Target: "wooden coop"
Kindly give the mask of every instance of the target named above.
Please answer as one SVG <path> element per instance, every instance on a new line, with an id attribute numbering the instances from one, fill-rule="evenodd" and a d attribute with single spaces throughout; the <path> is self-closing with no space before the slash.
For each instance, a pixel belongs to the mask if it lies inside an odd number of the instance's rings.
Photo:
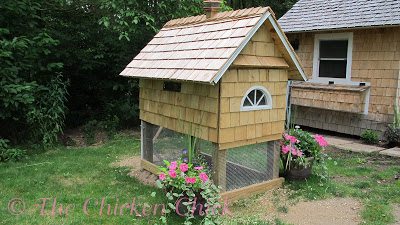
<path id="1" fill-rule="evenodd" d="M 284 130 L 287 105 L 287 79 L 304 80 L 304 74 L 296 55 L 278 24 L 271 8 L 253 8 L 217 13 L 218 8 L 214 1 L 205 2 L 206 15 L 170 20 L 138 55 L 137 55 L 119 75 L 140 78 L 140 115 L 142 131 L 141 142 L 142 168 L 157 174 L 157 170 L 163 159 L 174 160 L 179 158 L 181 149 L 185 147 L 183 143 L 184 135 L 189 135 L 199 139 L 198 149 L 212 168 L 214 182 L 222 188 L 225 196 L 235 199 L 246 195 L 280 186 L 283 180 L 279 175 L 279 141 Z"/>

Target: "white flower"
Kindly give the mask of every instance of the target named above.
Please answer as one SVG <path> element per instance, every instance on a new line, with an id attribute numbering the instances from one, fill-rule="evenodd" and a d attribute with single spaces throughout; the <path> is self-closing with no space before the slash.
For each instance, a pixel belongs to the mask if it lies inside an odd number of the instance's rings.
<path id="1" fill-rule="evenodd" d="M 295 128 L 296 129 L 300 129 L 300 126 L 296 125 Z"/>

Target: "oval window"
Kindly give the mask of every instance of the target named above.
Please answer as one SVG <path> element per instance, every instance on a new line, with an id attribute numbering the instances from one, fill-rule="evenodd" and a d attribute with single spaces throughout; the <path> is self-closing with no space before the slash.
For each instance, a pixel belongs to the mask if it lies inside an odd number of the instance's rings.
<path id="1" fill-rule="evenodd" d="M 272 107 L 272 99 L 270 94 L 266 88 L 260 86 L 256 86 L 249 89 L 246 93 L 242 100 L 241 109 L 241 111 L 259 110 L 266 109 L 271 109 Z"/>

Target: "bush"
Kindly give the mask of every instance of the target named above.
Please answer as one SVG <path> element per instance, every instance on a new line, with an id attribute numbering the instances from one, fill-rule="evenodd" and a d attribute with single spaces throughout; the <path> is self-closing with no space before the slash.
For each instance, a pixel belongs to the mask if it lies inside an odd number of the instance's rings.
<path id="1" fill-rule="evenodd" d="M 85 142 L 87 145 L 91 145 L 95 143 L 95 137 L 96 133 L 99 128 L 99 124 L 98 121 L 94 120 L 92 120 L 90 121 L 84 125 L 83 130 L 85 141 Z"/>
<path id="2" fill-rule="evenodd" d="M 8 146 L 9 141 L 6 139 L 0 139 L 0 162 L 13 161 L 18 161 L 26 157 L 26 151 L 24 150 L 19 149 L 15 148 L 10 148 L 9 144 Z"/>
<path id="3" fill-rule="evenodd" d="M 392 124 L 388 126 L 384 134 L 384 135 L 386 139 L 389 143 L 389 146 L 400 146 L 400 127 L 397 127 L 393 124 Z"/>
<path id="4" fill-rule="evenodd" d="M 103 129 L 106 132 L 108 139 L 113 139 L 118 130 L 120 121 L 118 117 L 116 116 L 114 116 L 104 121 L 102 121 L 99 123 L 99 127 Z"/>
<path id="5" fill-rule="evenodd" d="M 379 143 L 379 134 L 376 132 L 372 130 L 366 129 L 368 130 L 364 130 L 361 135 L 361 139 L 364 140 L 362 141 L 368 144 L 375 144 Z"/>

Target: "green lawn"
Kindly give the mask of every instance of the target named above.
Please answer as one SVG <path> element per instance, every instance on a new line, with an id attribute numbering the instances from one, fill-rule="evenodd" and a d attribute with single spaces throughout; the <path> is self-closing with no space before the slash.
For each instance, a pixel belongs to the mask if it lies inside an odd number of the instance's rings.
<path id="1" fill-rule="evenodd" d="M 61 147 L 52 149 L 45 152 L 32 155 L 24 162 L 0 164 L 0 224 L 125 224 L 154 224 L 158 218 L 152 215 L 143 215 L 142 208 L 145 203 L 151 205 L 160 204 L 165 201 L 160 191 L 155 188 L 143 185 L 133 178 L 127 176 L 128 168 L 116 168 L 109 165 L 125 156 L 139 155 L 140 142 L 131 137 L 119 136 L 114 140 L 100 147 L 70 148 Z M 18 215 L 11 214 L 8 208 L 9 202 L 15 198 L 20 198 L 25 204 L 25 211 Z M 137 205 L 136 209 L 142 216 L 138 217 L 130 215 L 130 209 L 123 210 L 121 216 L 119 209 L 125 203 L 131 203 L 134 197 Z M 62 203 L 64 210 L 66 205 L 70 205 L 68 215 L 58 215 L 58 209 Z M 44 198 L 49 198 L 45 206 L 45 215 L 41 215 L 41 208 Z M 52 217 L 52 204 L 56 197 L 56 215 Z M 102 215 L 100 215 L 100 206 L 102 198 L 106 198 Z M 83 211 L 84 202 L 89 198 L 91 199 L 87 205 L 87 216 Z M 14 207 L 19 213 L 22 207 L 15 202 Z M 118 203 L 117 215 L 114 215 L 114 205 Z M 111 204 L 111 213 L 107 214 L 107 204 Z M 151 197 L 151 192 L 157 191 L 156 197 Z M 176 218 L 171 219 L 176 222 Z M 148 214 L 150 210 L 146 210 Z"/>
<path id="2" fill-rule="evenodd" d="M 139 155 L 139 140 L 121 134 L 113 140 L 102 146 L 96 147 L 73 148 L 59 147 L 32 155 L 22 162 L 0 164 L 0 224 L 155 224 L 159 216 L 143 215 L 142 210 L 145 203 L 150 205 L 161 204 L 166 201 L 160 190 L 144 185 L 127 175 L 129 168 L 115 168 L 111 164 L 125 157 Z M 289 198 L 296 198 L 301 197 L 312 200 L 325 198 L 350 196 L 359 199 L 363 203 L 362 218 L 366 224 L 379 225 L 389 224 L 394 221 L 392 210 L 392 204 L 400 204 L 400 181 L 394 179 L 395 174 L 400 173 L 400 161 L 375 155 L 367 155 L 344 152 L 329 152 L 333 160 L 328 160 L 328 166 L 330 174 L 333 179 L 321 185 L 315 176 L 306 182 L 286 182 L 284 186 L 295 191 Z M 250 213 L 246 215 L 240 215 L 240 222 L 236 218 L 232 220 L 225 218 L 223 224 L 273 224 L 258 220 L 256 216 Z M 124 209 L 120 215 L 120 208 L 125 203 L 131 203 L 135 197 L 136 208 L 141 217 L 130 215 L 130 209 Z M 10 200 L 20 198 L 25 204 L 23 213 L 21 205 L 10 205 L 19 215 L 12 214 L 8 208 Z M 70 204 L 68 215 L 58 215 L 58 209 L 62 204 L 65 214 L 65 207 Z M 174 216 L 169 219 L 170 224 L 182 224 L 182 220 Z M 41 215 L 41 208 L 44 198 L 49 198 L 44 210 L 45 215 Z M 57 201 L 55 215 L 52 215 L 52 204 L 55 197 Z M 87 208 L 88 216 L 84 213 L 84 201 L 90 199 Z M 102 198 L 105 198 L 105 205 L 100 216 L 100 206 Z M 111 206 L 110 213 L 107 213 L 107 204 Z M 156 192 L 156 197 L 151 196 L 151 192 Z M 114 208 L 117 203 L 117 210 L 114 216 Z M 274 224 L 284 224 L 278 220 Z M 145 214 L 150 214 L 153 208 Z"/>

